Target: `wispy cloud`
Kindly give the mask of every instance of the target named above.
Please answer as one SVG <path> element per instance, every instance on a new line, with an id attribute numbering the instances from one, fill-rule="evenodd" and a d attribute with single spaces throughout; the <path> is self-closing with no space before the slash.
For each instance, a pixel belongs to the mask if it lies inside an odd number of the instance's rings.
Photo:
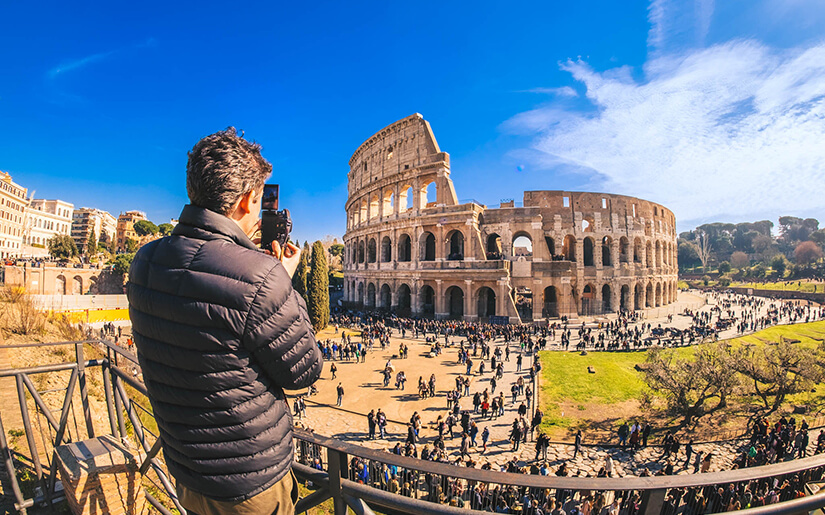
<path id="1" fill-rule="evenodd" d="M 644 81 L 633 80 L 625 67 L 598 73 L 583 61 L 568 61 L 561 66 L 586 89 L 586 96 L 595 109 L 587 113 L 574 111 L 562 105 L 549 105 L 517 115 L 503 125 L 507 130 L 535 134 L 534 149 L 540 152 L 544 164 L 559 165 L 598 177 L 606 190 L 648 198 L 671 207 L 682 220 L 705 220 L 715 217 L 747 218 L 756 213 L 823 212 L 820 192 L 825 191 L 825 145 L 821 142 L 825 133 L 825 43 L 779 51 L 758 42 L 739 40 L 678 54 L 660 56 L 648 62 Z"/>
<path id="2" fill-rule="evenodd" d="M 647 41 L 650 54 L 656 56 L 678 49 L 692 48 L 704 46 L 710 27 L 715 7 L 715 0 L 651 0 L 648 9 L 648 20 L 650 24 Z"/>
<path id="3" fill-rule="evenodd" d="M 559 97 L 576 97 L 579 95 L 574 88 L 567 86 L 562 87 L 549 88 L 541 87 L 533 88 L 526 90 L 519 91 L 526 93 L 533 93 L 538 94 L 551 95 Z"/>
<path id="4" fill-rule="evenodd" d="M 88 55 L 88 56 L 72 60 L 68 60 L 47 71 L 47 78 L 54 79 L 62 74 L 83 68 L 95 63 L 102 61 L 127 50 L 152 47 L 156 46 L 157 42 L 154 38 L 148 38 L 142 42 L 126 47 L 104 52 Z"/>

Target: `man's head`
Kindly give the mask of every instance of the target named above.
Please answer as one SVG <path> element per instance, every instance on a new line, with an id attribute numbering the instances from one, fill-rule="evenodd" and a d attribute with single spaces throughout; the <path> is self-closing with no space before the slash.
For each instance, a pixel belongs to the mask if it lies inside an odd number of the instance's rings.
<path id="1" fill-rule="evenodd" d="M 239 135 L 233 126 L 203 138 L 188 152 L 187 174 L 187 192 L 192 204 L 230 217 L 242 204 L 245 211 L 254 211 L 256 223 L 263 186 L 272 171 L 272 166 L 260 154 L 261 146 L 247 141 Z"/>

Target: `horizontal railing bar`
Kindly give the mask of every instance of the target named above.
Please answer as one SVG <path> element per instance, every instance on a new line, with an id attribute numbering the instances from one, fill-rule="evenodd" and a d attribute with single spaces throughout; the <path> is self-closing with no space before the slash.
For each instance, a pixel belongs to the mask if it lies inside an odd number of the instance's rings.
<path id="1" fill-rule="evenodd" d="M 173 515 L 173 513 L 164 506 L 153 496 L 150 493 L 146 492 L 144 494 L 147 500 L 150 504 L 164 515 Z"/>
<path id="2" fill-rule="evenodd" d="M 92 343 L 99 343 L 111 349 L 128 360 L 134 363 L 139 365 L 139 361 L 136 355 L 132 353 L 127 351 L 121 347 L 107 340 L 97 339 L 92 341 Z"/>
<path id="3" fill-rule="evenodd" d="M 42 343 L 20 344 L 13 344 L 3 345 L 4 348 L 31 348 L 52 346 L 75 345 L 81 343 L 85 344 L 88 343 L 94 343 L 98 340 L 79 340 L 77 341 L 51 342 Z"/>
<path id="4" fill-rule="evenodd" d="M 124 371 L 118 367 L 111 366 L 111 371 L 129 385 L 143 395 L 148 397 L 148 391 L 143 383 L 133 378 L 131 374 Z M 133 401 L 132 399 L 133 404 L 138 404 Z"/>
<path id="5" fill-rule="evenodd" d="M 34 374 L 56 372 L 75 369 L 77 368 L 77 362 L 71 362 L 69 363 L 64 363 L 25 368 L 9 369 L 0 370 L 0 377 L 11 377 L 22 374 Z M 101 366 L 105 360 L 94 359 L 85 362 L 85 367 L 90 367 Z"/>
<path id="6" fill-rule="evenodd" d="M 408 497 L 392 493 L 348 480 L 342 478 L 342 492 L 386 508 L 394 509 L 418 515 L 442 515 L 449 514 L 454 515 L 487 514 L 491 512 L 480 511 L 467 508 L 461 508 Z"/>
<path id="7" fill-rule="evenodd" d="M 746 515 L 793 515 L 811 512 L 819 508 L 825 507 L 825 492 L 821 492 L 813 495 L 791 500 L 748 509 L 739 510 L 735 513 L 740 513 Z"/>
<path id="8" fill-rule="evenodd" d="M 409 469 L 441 475 L 490 483 L 512 484 L 520 486 L 574 490 L 652 490 L 713 485 L 731 483 L 791 474 L 804 470 L 825 466 L 825 454 L 799 459 L 777 464 L 718 472 L 685 475 L 612 478 L 595 478 L 528 475 L 462 467 L 436 462 L 421 460 L 367 448 L 295 429 L 296 438 L 348 454 Z"/>

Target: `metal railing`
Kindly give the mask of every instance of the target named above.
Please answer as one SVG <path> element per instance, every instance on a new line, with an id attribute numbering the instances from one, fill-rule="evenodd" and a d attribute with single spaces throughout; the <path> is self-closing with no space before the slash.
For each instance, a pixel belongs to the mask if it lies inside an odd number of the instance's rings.
<path id="1" fill-rule="evenodd" d="M 721 472 L 674 476 L 607 478 L 563 477 L 493 471 L 407 457 L 363 447 L 296 429 L 294 473 L 313 491 L 298 501 L 296 513 L 304 512 L 331 498 L 336 515 L 344 515 L 349 507 L 358 515 L 372 514 L 371 505 L 390 513 L 443 514 L 522 509 L 525 514 L 531 510 L 524 502 L 590 502 L 597 506 L 620 505 L 622 513 L 657 514 L 724 511 L 716 489 L 751 485 L 755 490 L 766 484 L 778 488 L 787 482 L 797 486 L 820 480 L 825 472 L 825 454 L 764 466 Z M 185 515 L 160 454 L 160 439 L 146 423 L 152 421 L 151 409 L 138 402 L 148 394 L 139 378 L 137 356 L 104 339 L 84 341 L 6 346 L 19 347 L 71 346 L 74 350 L 74 362 L 0 371 L 0 378 L 13 378 L 30 457 L 11 451 L 0 418 L 0 450 L 14 499 L 14 509 L 23 514 L 32 506 L 50 506 L 64 498 L 58 478 L 54 448 L 63 443 L 96 436 L 89 394 L 90 371 L 100 366 L 107 413 L 103 423 L 114 436 L 135 441 L 140 449 L 140 471 L 144 479 L 146 498 L 158 512 L 169 515 L 174 508 Z M 778 504 L 742 511 L 746 513 L 799 513 L 825 506 L 825 493 L 796 499 L 791 489 L 783 489 Z M 38 391 L 32 377 L 56 373 L 66 377 L 66 387 Z M 35 474 L 34 496 L 24 496 L 17 473 L 27 467 Z M 43 399 L 47 391 L 49 395 L 65 391 L 59 411 Z M 86 359 L 84 352 L 86 344 L 101 355 L 95 359 Z M 28 396 L 33 404 L 39 427 L 35 432 Z M 52 457 L 45 464 L 40 456 Z M 72 416 L 75 420 L 74 429 L 69 422 Z"/>

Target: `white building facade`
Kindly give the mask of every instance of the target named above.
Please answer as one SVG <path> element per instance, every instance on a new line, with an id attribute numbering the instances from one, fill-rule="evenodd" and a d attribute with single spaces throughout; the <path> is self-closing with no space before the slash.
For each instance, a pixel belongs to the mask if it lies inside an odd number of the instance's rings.
<path id="1" fill-rule="evenodd" d="M 64 235 L 71 236 L 72 216 L 74 209 L 73 204 L 59 200 L 52 200 L 34 199 L 26 209 L 25 213 L 22 256 L 27 257 L 48 257 L 48 240 L 57 235 Z"/>
<path id="2" fill-rule="evenodd" d="M 4 258 L 19 257 L 22 253 L 22 245 L 24 226 L 25 209 L 29 202 L 27 198 L 27 189 L 13 182 L 11 175 L 5 172 L 0 172 L 0 257 Z"/>

